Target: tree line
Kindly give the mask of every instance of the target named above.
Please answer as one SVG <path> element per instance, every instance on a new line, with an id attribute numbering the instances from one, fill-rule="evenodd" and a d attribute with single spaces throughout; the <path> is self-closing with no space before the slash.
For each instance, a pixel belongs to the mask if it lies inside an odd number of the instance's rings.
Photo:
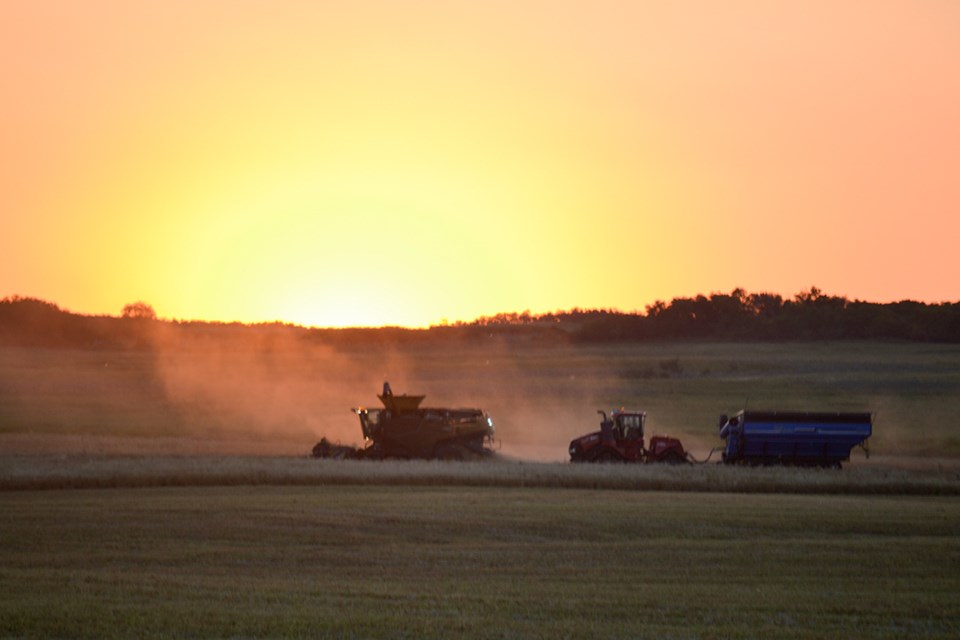
<path id="1" fill-rule="evenodd" d="M 794 340 L 892 340 L 934 342 L 960 342 L 960 302 L 931 304 L 909 301 L 890 303 L 873 303 L 826 294 L 814 287 L 789 299 L 770 293 L 749 293 L 739 288 L 727 293 L 674 298 L 671 302 L 658 301 L 646 307 L 644 313 L 626 313 L 613 310 L 577 310 L 533 316 L 529 314 L 506 314 L 478 319 L 474 324 L 485 326 L 509 325 L 526 326 L 540 325 L 562 327 L 576 340 L 588 342 L 671 340 L 762 340 L 771 341 Z"/>
<path id="2" fill-rule="evenodd" d="M 736 341 L 835 340 L 887 340 L 960 343 L 960 302 L 932 304 L 916 302 L 874 303 L 828 295 L 815 287 L 787 299 L 772 293 L 749 293 L 739 288 L 727 293 L 675 298 L 669 302 L 658 301 L 638 313 L 604 309 L 563 311 L 543 314 L 508 313 L 422 329 L 407 329 L 395 327 L 343 329 L 308 328 L 284 323 L 247 324 L 159 320 L 150 305 L 139 301 L 126 306 L 119 317 L 76 315 L 49 302 L 17 296 L 0 299 L 0 345 L 134 348 L 155 345 L 160 335 L 167 342 L 190 336 L 226 339 L 256 338 L 261 345 L 263 339 L 278 336 L 335 344 L 377 345 L 403 343 L 430 343 L 497 338 L 547 343 L 558 342 L 595 343 L 694 340 Z"/>

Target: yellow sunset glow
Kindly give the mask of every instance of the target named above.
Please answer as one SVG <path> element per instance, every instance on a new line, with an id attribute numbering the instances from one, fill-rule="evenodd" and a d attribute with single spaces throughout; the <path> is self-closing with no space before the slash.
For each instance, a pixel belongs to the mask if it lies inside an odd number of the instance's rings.
<path id="1" fill-rule="evenodd" d="M 0 295 L 34 295 L 78 312 L 116 314 L 132 300 L 147 300 L 162 317 L 252 322 L 277 320 L 317 326 L 422 326 L 509 311 L 609 307 L 633 311 L 660 299 L 741 288 L 789 295 L 815 285 L 830 293 L 876 301 L 956 299 L 960 262 L 953 246 L 960 233 L 960 37 L 960 4 L 938 1 L 857 3 L 565 2 L 196 2 L 132 3 L 113 0 L 73 3 L 7 2 L 0 10 L 0 203 L 5 251 L 0 256 Z"/>

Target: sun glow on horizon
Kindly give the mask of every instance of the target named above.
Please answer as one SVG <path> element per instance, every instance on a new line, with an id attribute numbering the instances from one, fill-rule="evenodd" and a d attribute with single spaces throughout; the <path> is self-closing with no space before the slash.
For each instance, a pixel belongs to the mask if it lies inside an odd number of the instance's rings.
<path id="1" fill-rule="evenodd" d="M 7 78 L 0 103 L 0 231 L 8 242 L 0 257 L 0 295 L 33 295 L 82 313 L 116 313 L 130 300 L 147 300 L 164 317 L 250 322 L 282 321 L 314 326 L 426 326 L 513 311 L 547 312 L 575 308 L 641 309 L 656 300 L 742 288 L 790 296 L 815 284 L 828 292 L 881 302 L 909 298 L 932 302 L 955 298 L 960 264 L 951 244 L 960 234 L 960 181 L 955 180 L 960 131 L 960 41 L 948 26 L 960 23 L 960 5 L 930 2 L 813 8 L 803 3 L 717 5 L 691 0 L 661 6 L 605 0 L 595 7 L 571 3 L 455 3 L 421 0 L 403 4 L 366 0 L 348 5 L 171 1 L 157 6 L 98 0 L 89 4 L 12 3 L 0 10 L 0 73 Z"/>

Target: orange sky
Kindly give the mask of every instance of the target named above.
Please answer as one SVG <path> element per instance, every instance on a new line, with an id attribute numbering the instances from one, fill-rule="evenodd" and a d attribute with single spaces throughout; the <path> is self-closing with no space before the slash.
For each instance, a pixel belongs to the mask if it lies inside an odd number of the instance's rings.
<path id="1" fill-rule="evenodd" d="M 960 3 L 951 0 L 746 2 L 380 1 L 13 1 L 0 4 L 0 293 L 40 297 L 76 312 L 118 314 L 125 303 L 145 299 L 165 318 L 255 321 L 280 320 L 310 325 L 424 325 L 510 311 L 608 307 L 635 311 L 658 299 L 743 288 L 791 295 L 815 285 L 832 294 L 881 302 L 907 298 L 931 302 L 960 300 Z"/>

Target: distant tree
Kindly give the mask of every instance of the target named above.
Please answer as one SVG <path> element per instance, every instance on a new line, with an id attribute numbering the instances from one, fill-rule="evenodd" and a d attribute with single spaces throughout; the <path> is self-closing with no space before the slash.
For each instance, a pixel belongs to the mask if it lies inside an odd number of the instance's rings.
<path id="1" fill-rule="evenodd" d="M 814 303 L 823 297 L 822 291 L 814 286 L 808 291 L 803 291 L 795 295 L 795 300 L 797 304 L 810 304 Z"/>
<path id="2" fill-rule="evenodd" d="M 122 314 L 123 318 L 155 320 L 157 319 L 157 315 L 152 306 L 142 301 L 139 301 L 127 304 L 123 307 Z"/>
<path id="3" fill-rule="evenodd" d="M 779 294 L 761 293 L 749 294 L 746 304 L 747 309 L 755 316 L 763 318 L 775 318 L 782 312 L 784 300 Z"/>

